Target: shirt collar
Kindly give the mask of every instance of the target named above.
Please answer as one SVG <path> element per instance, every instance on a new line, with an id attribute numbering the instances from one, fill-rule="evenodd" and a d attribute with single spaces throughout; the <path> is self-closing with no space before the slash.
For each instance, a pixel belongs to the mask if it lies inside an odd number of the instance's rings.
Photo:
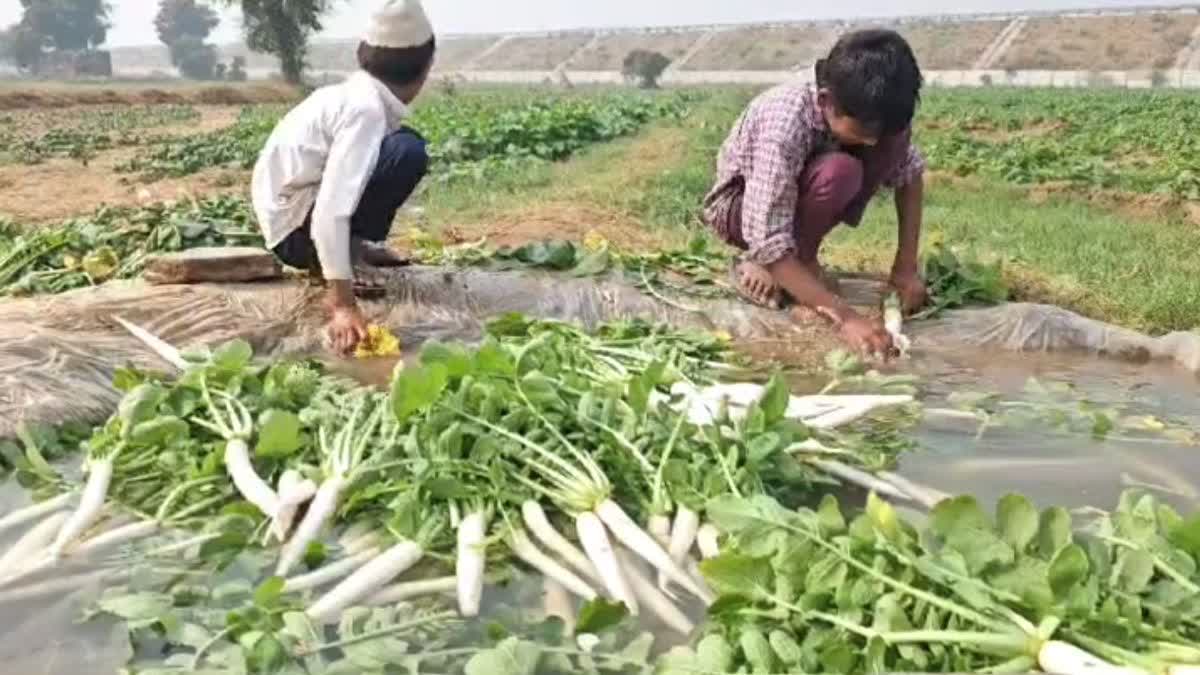
<path id="1" fill-rule="evenodd" d="M 811 104 L 804 106 L 804 114 L 808 125 L 814 129 L 825 132 L 829 131 L 828 123 L 818 102 L 818 88 L 814 83 L 807 85 L 807 95 Z"/>
<path id="2" fill-rule="evenodd" d="M 395 127 L 399 125 L 402 120 L 409 115 L 409 107 L 395 95 L 388 86 L 365 71 L 359 70 L 352 77 L 364 80 L 374 87 L 379 94 L 388 117 L 389 126 Z"/>

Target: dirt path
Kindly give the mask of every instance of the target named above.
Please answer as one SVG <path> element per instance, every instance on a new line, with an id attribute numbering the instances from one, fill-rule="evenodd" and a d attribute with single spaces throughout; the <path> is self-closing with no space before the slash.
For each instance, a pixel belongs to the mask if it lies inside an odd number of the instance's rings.
<path id="1" fill-rule="evenodd" d="M 249 172 L 238 169 L 218 168 L 206 170 L 194 175 L 143 183 L 135 175 L 118 173 L 116 167 L 132 158 L 142 148 L 134 147 L 120 147 L 98 153 L 85 165 L 76 159 L 56 158 L 32 165 L 16 164 L 0 165 L 0 191 L 4 196 L 0 204 L 0 214 L 23 224 L 53 222 L 89 213 L 102 205 L 127 206 L 151 202 L 179 199 L 194 195 L 209 195 L 245 191 L 249 183 Z M 144 129 L 146 134 L 157 136 L 181 136 L 212 131 L 227 127 L 237 120 L 242 106 L 195 106 L 201 117 L 196 121 Z M 20 122 L 22 112 L 13 116 Z M 71 108 L 61 113 L 70 116 Z"/>
<path id="2" fill-rule="evenodd" d="M 580 240 L 593 232 L 625 248 L 660 247 L 679 238 L 679 234 L 649 228 L 633 213 L 619 206 L 628 194 L 641 189 L 645 182 L 674 164 L 676 156 L 672 151 L 686 141 L 687 131 L 677 126 L 659 125 L 631 138 L 613 143 L 555 166 L 546 185 L 515 194 L 484 214 L 472 213 L 473 209 L 436 213 L 427 225 L 442 236 L 447 243 L 460 243 L 486 238 L 489 244 L 496 246 L 515 245 L 548 238 Z M 405 233 L 398 230 L 398 243 L 404 244 Z"/>

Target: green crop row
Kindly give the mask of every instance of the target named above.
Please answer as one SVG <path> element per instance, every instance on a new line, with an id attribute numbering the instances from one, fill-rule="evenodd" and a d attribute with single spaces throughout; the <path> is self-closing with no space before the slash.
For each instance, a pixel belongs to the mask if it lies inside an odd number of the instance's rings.
<path id="1" fill-rule="evenodd" d="M 971 90 L 937 91 L 929 95 L 920 114 L 919 141 L 932 167 L 962 175 L 981 175 L 1019 184 L 1059 183 L 1086 189 L 1100 189 L 1159 194 L 1192 200 L 1200 199 L 1200 140 L 1194 130 L 1200 127 L 1200 107 L 1191 93 L 1157 91 L 1141 92 L 1102 90 L 1042 90 L 997 88 Z"/>
<path id="2" fill-rule="evenodd" d="M 148 141 L 144 129 L 196 121 L 200 115 L 192 106 L 172 105 L 160 105 L 129 108 L 104 107 L 74 112 L 52 111 L 40 111 L 34 114 L 0 116 L 0 163 L 11 162 L 26 164 L 36 164 L 50 158 L 63 157 L 86 160 L 96 152 L 113 148 L 137 145 Z"/>
<path id="3" fill-rule="evenodd" d="M 559 160 L 587 145 L 630 134 L 652 119 L 684 115 L 694 94 L 645 95 L 616 92 L 586 95 L 545 94 L 522 90 L 522 95 L 497 91 L 434 97 L 418 106 L 407 123 L 429 139 L 434 170 L 445 174 L 455 165 L 497 159 L 531 157 L 546 160 Z M 230 165 L 249 169 L 283 111 L 279 108 L 246 107 L 237 123 L 228 128 L 193 137 L 164 140 L 146 148 L 119 170 L 139 174 L 146 180 L 189 175 L 209 167 Z"/>

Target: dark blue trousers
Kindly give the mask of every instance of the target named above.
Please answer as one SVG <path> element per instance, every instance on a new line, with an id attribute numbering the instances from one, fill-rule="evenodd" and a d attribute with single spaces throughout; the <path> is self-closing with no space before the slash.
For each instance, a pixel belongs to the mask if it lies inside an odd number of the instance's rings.
<path id="1" fill-rule="evenodd" d="M 351 236 L 371 242 L 383 242 L 387 239 L 397 211 L 405 203 L 427 172 L 429 159 L 425 139 L 414 130 L 404 127 L 384 137 L 377 163 L 350 223 Z M 311 212 L 302 227 L 294 231 L 274 248 L 274 253 L 285 264 L 295 268 L 319 271 L 319 262 L 311 234 Z"/>

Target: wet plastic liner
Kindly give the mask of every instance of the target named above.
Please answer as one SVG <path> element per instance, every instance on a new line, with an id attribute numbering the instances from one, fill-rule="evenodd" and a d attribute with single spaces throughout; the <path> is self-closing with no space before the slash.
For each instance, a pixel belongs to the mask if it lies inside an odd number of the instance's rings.
<path id="1" fill-rule="evenodd" d="M 10 437 L 19 423 L 99 422 L 109 415 L 120 397 L 110 384 L 114 369 L 129 365 L 158 370 L 168 367 L 114 320 L 122 316 L 177 346 L 214 344 L 239 337 L 250 342 L 257 353 L 273 357 L 318 355 L 323 353 L 321 291 L 296 280 L 261 283 L 151 286 L 136 282 L 113 283 L 56 296 L 0 301 L 0 438 Z M 726 331 L 736 340 L 787 340 L 813 330 L 799 325 L 785 313 L 756 308 L 736 300 L 675 301 L 648 295 L 624 280 L 563 277 L 544 274 L 414 267 L 390 273 L 386 298 L 363 303 L 370 320 L 396 332 L 407 352 L 428 339 L 476 341 L 486 320 L 512 311 L 588 324 L 635 317 L 680 327 Z M 1177 333 L 1155 338 L 1086 318 L 1054 306 L 1011 304 L 997 307 L 949 312 L 937 320 L 906 325 L 918 351 L 971 347 L 1025 351 L 1081 351 L 1134 361 L 1169 360 L 1193 372 L 1200 371 L 1200 334 Z M 857 279 L 841 282 L 854 304 L 875 305 L 882 293 L 882 285 Z"/>

